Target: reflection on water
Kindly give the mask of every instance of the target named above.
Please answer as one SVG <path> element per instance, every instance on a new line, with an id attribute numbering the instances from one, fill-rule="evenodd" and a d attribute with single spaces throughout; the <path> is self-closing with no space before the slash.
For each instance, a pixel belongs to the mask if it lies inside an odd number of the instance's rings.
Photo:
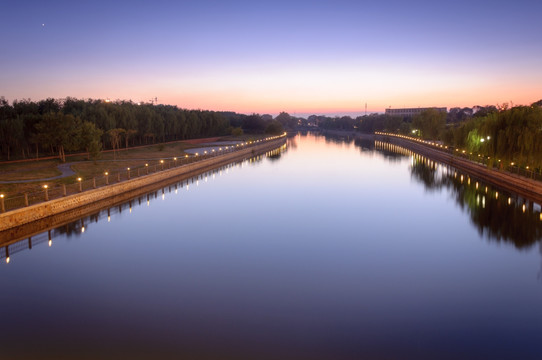
<path id="1" fill-rule="evenodd" d="M 288 138 L 288 152 L 276 152 L 175 182 L 71 222 L 4 246 L 11 263 L 0 263 L 0 296 L 4 308 L 0 340 L 1 358 L 192 359 L 445 359 L 539 359 L 542 324 L 538 315 L 542 298 L 540 250 L 532 244 L 540 243 L 540 225 L 534 221 L 541 207 L 482 183 L 473 178 L 401 149 L 381 143 L 331 139 L 311 134 Z M 515 224 L 519 230 L 498 221 Z"/>
<path id="2" fill-rule="evenodd" d="M 191 184 L 199 187 L 201 179 L 205 184 L 209 181 L 228 174 L 236 169 L 258 164 L 267 158 L 271 161 L 275 161 L 280 159 L 282 153 L 287 151 L 287 143 L 280 148 L 266 152 L 266 153 L 211 170 L 185 180 L 173 183 L 160 189 L 135 198 L 123 203 L 103 210 L 80 219 L 24 239 L 12 239 L 0 249 L 0 260 L 4 258 L 6 263 L 11 263 L 14 254 L 24 250 L 30 250 L 37 245 L 47 242 L 50 248 L 53 244 L 53 239 L 57 237 L 63 237 L 67 239 L 77 238 L 81 236 L 92 224 L 107 220 L 109 222 L 114 221 L 116 216 L 120 217 L 122 214 L 127 212 L 131 215 L 133 207 L 144 205 L 151 206 L 152 201 L 165 200 L 166 194 L 170 195 L 172 194 L 177 195 L 180 189 L 186 189 L 188 192 Z"/>
<path id="3" fill-rule="evenodd" d="M 450 191 L 458 206 L 469 214 L 472 221 L 477 228 L 481 235 L 485 235 L 488 240 L 510 242 L 519 248 L 531 246 L 542 239 L 542 222 L 540 218 L 540 205 L 528 200 L 492 187 L 474 179 L 466 174 L 460 174 L 457 170 L 436 163 L 418 155 L 412 155 L 413 160 L 411 168 L 412 178 L 424 184 L 427 190 L 440 191 L 443 187 Z"/>
<path id="4" fill-rule="evenodd" d="M 492 241 L 513 243 L 517 248 L 530 247 L 542 239 L 542 219 L 541 206 L 529 200 L 494 187 L 471 177 L 469 174 L 463 173 L 453 167 L 441 164 L 411 151 L 403 147 L 384 142 L 374 141 L 375 148 L 387 158 L 391 153 L 404 157 L 410 157 L 410 168 L 412 179 L 424 185 L 426 191 L 435 192 L 440 192 L 444 189 L 448 190 L 458 206 L 469 214 L 472 222 L 476 227 L 481 235 Z"/>

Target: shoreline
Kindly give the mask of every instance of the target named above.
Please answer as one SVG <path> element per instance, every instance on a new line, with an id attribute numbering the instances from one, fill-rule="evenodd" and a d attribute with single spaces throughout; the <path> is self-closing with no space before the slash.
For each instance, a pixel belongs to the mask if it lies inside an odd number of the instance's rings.
<path id="1" fill-rule="evenodd" d="M 4 239 L 9 231 L 47 218 L 69 212 L 74 213 L 67 217 L 75 219 L 85 214 L 97 211 L 96 203 L 101 208 L 107 203 L 119 202 L 146 192 L 160 184 L 170 182 L 174 178 L 184 179 L 224 165 L 233 162 L 269 151 L 281 146 L 286 143 L 286 137 L 282 136 L 278 139 L 273 140 L 244 149 L 210 158 L 178 167 L 165 170 L 118 183 L 94 189 L 60 198 L 13 210 L 0 214 L 0 240 Z M 11 233 L 10 237 L 15 234 Z"/>
<path id="2" fill-rule="evenodd" d="M 427 157 L 453 167 L 470 175 L 488 183 L 519 195 L 524 198 L 542 204 L 542 183 L 535 180 L 508 172 L 489 169 L 485 166 L 430 147 L 420 143 L 392 135 L 374 134 L 368 134 L 345 130 L 322 130 L 321 135 L 330 135 L 350 137 L 355 139 L 376 140 L 385 141 L 396 145 L 401 146 Z"/>

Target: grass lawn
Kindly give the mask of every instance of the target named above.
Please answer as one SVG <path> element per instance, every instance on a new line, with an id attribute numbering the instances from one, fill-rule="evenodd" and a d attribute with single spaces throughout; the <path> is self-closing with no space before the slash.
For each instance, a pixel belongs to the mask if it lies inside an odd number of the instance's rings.
<path id="1" fill-rule="evenodd" d="M 77 182 L 77 176 L 87 180 L 96 177 L 102 177 L 106 171 L 111 174 L 121 171 L 125 171 L 129 166 L 132 170 L 138 167 L 160 165 L 160 159 L 170 160 L 175 157 L 181 158 L 186 155 L 185 150 L 189 148 L 205 146 L 205 142 L 198 144 L 196 140 L 191 143 L 180 141 L 175 143 L 157 144 L 134 148 L 122 149 L 115 154 L 111 151 L 103 152 L 97 161 L 88 160 L 82 155 L 67 157 L 66 162 L 73 163 L 70 168 L 77 174 L 70 176 L 53 180 L 42 181 L 38 180 L 62 175 L 57 167 L 61 164 L 59 160 L 46 160 L 0 164 L 0 181 L 35 180 L 35 182 L 6 184 L 0 184 L 0 193 L 6 194 L 6 197 L 13 196 L 27 192 L 28 193 L 42 191 L 42 185 L 47 183 L 51 188 L 61 184 L 69 185 Z M 246 141 L 266 137 L 263 135 L 243 135 L 238 137 L 226 136 L 216 141 L 232 141 L 237 140 Z"/>

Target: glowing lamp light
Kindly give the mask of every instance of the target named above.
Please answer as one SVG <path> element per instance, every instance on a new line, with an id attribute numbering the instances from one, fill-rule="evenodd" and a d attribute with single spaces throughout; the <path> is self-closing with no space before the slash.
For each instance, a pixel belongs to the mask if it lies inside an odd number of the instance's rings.
<path id="1" fill-rule="evenodd" d="M 83 178 L 79 177 L 78 176 L 77 181 L 81 182 L 83 180 L 81 179 Z"/>
<path id="2" fill-rule="evenodd" d="M 6 256 L 6 263 L 9 264 L 10 260 L 10 259 L 9 255 L 7 258 Z M 542 221 L 542 216 L 541 219 Z"/>
<path id="3" fill-rule="evenodd" d="M 46 189 L 48 188 L 48 185 L 43 185 L 43 188 Z M 2 196 L 3 198 L 3 195 Z"/>
<path id="4" fill-rule="evenodd" d="M 107 176 L 110 174 L 107 172 L 104 173 L 106 177 Z"/>
<path id="5" fill-rule="evenodd" d="M 148 163 L 146 163 L 145 166 L 148 167 Z"/>
<path id="6" fill-rule="evenodd" d="M 164 160 L 160 160 L 160 163 L 163 164 L 164 162 Z"/>
<path id="7" fill-rule="evenodd" d="M 52 240 L 49 240 L 48 242 L 48 246 L 51 247 L 52 245 Z"/>
<path id="8" fill-rule="evenodd" d="M 174 157 L 174 161 L 178 160 L 177 159 L 177 157 Z"/>

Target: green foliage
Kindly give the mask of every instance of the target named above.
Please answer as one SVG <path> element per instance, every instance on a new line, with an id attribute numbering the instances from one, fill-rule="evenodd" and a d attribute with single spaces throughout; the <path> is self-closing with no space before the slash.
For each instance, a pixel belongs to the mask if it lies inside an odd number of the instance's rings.
<path id="1" fill-rule="evenodd" d="M 231 133 L 232 136 L 242 136 L 244 132 L 243 131 L 241 127 L 235 127 L 237 128 L 232 128 Z"/>
<path id="2" fill-rule="evenodd" d="M 283 128 L 287 128 L 294 129 L 298 122 L 296 118 L 291 116 L 287 113 L 286 112 L 282 112 L 274 119 L 279 122 Z"/>
<path id="3" fill-rule="evenodd" d="M 138 104 L 128 101 L 105 102 L 101 100 L 83 100 L 69 97 L 62 101 L 51 98 L 37 102 L 26 100 L 15 100 L 11 106 L 4 98 L 0 97 L 0 157 L 10 159 L 16 150 L 17 156 L 27 157 L 31 154 L 48 153 L 57 153 L 63 159 L 63 151 L 76 151 L 83 150 L 89 153 L 89 157 L 99 153 L 101 146 L 117 149 L 122 145 L 126 147 L 130 146 L 203 137 L 208 137 L 229 134 L 230 119 L 240 125 L 247 116 L 241 114 L 181 109 L 176 106 L 144 104 Z M 98 140 L 94 130 L 79 144 L 71 144 L 71 140 L 77 140 L 68 128 L 63 128 L 58 124 L 60 116 L 69 116 L 81 126 L 85 123 L 93 124 L 96 130 L 101 131 Z M 114 129 L 123 129 L 124 132 L 111 136 Z M 265 124 L 260 130 L 264 132 Z M 60 141 L 57 137 L 64 137 Z"/>
<path id="4" fill-rule="evenodd" d="M 91 158 L 95 160 L 100 157 L 102 147 L 101 138 L 103 131 L 97 128 L 92 122 L 84 121 L 81 126 L 80 145 L 79 147 L 85 149 L 88 155 L 89 160 Z"/>
<path id="5" fill-rule="evenodd" d="M 435 109 L 427 109 L 429 110 L 422 111 L 419 115 L 415 116 L 412 122 L 412 127 L 420 131 L 421 137 L 425 139 L 438 140 L 444 130 L 446 122 L 446 113 Z"/>
<path id="6" fill-rule="evenodd" d="M 275 120 L 272 120 L 267 126 L 265 130 L 265 134 L 279 135 L 283 133 L 284 131 L 284 129 L 282 125 L 279 121 Z"/>
<path id="7" fill-rule="evenodd" d="M 37 133 L 37 139 L 42 146 L 47 146 L 56 149 L 62 162 L 65 162 L 65 151 L 71 151 L 79 149 L 81 134 L 81 121 L 70 114 L 66 115 L 59 112 L 53 113 L 52 112 L 43 115 L 40 121 L 34 126 Z"/>
<path id="8" fill-rule="evenodd" d="M 487 116 L 474 118 L 451 130 L 453 134 L 452 146 L 462 149 L 466 148 L 471 152 L 478 152 L 488 156 L 493 160 L 501 160 L 501 163 L 507 163 L 514 162 L 540 169 L 542 168 L 542 108 L 538 106 L 520 106 L 495 112 L 491 112 Z"/>
<path id="9" fill-rule="evenodd" d="M 260 115 L 256 114 L 251 115 L 244 118 L 242 127 L 245 131 L 255 133 L 263 133 L 265 129 L 266 125 L 264 120 L 262 119 Z"/>

